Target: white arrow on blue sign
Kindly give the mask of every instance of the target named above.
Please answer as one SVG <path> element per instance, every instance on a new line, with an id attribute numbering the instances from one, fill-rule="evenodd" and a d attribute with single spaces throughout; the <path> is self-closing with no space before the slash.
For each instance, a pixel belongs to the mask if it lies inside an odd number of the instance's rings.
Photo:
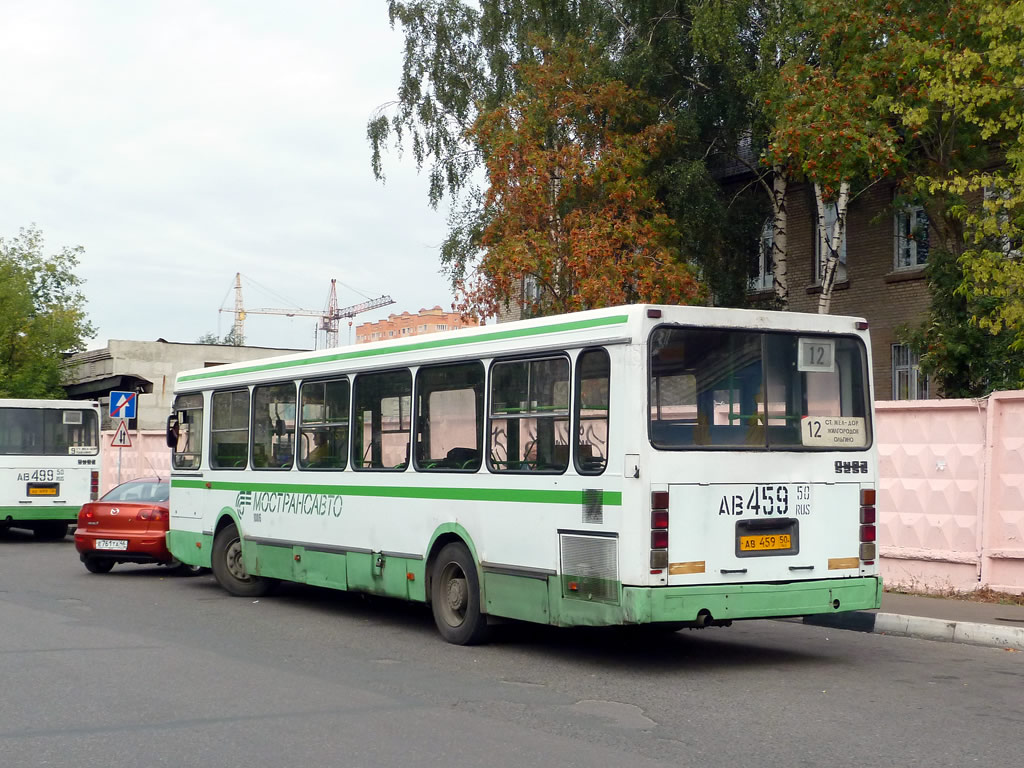
<path id="1" fill-rule="evenodd" d="M 131 419 L 136 418 L 136 413 L 137 393 L 133 392 L 111 391 L 109 405 L 111 418 L 122 419 Z"/>

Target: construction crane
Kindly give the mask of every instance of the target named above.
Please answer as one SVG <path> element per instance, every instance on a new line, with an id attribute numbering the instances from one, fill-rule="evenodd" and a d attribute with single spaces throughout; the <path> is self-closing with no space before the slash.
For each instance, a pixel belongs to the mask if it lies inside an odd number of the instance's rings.
<path id="1" fill-rule="evenodd" d="M 339 336 L 339 322 L 341 318 L 352 318 L 358 314 L 387 306 L 395 303 L 390 296 L 383 296 L 339 309 L 336 292 L 336 280 L 332 278 L 327 307 L 322 310 L 270 308 L 245 309 L 243 305 L 240 273 L 236 273 L 233 332 L 236 338 L 244 338 L 244 318 L 250 314 L 280 315 L 289 317 L 306 316 L 320 318 L 316 330 L 325 332 L 326 348 L 334 348 L 338 346 Z"/>

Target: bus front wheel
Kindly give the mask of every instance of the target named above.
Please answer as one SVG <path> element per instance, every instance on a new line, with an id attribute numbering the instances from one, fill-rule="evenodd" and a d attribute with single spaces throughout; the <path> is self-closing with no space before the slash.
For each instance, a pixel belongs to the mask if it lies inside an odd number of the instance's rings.
<path id="1" fill-rule="evenodd" d="M 444 639 L 452 644 L 467 645 L 479 643 L 485 640 L 488 628 L 486 616 L 481 612 L 479 580 L 473 557 L 463 543 L 453 542 L 444 546 L 433 563 L 431 585 L 431 605 L 436 626 Z"/>
<path id="2" fill-rule="evenodd" d="M 230 523 L 215 534 L 211 556 L 212 570 L 218 583 L 232 595 L 243 597 L 258 597 L 267 593 L 271 585 L 267 580 L 249 574 L 245 568 L 242 552 L 242 542 L 236 526 Z"/>

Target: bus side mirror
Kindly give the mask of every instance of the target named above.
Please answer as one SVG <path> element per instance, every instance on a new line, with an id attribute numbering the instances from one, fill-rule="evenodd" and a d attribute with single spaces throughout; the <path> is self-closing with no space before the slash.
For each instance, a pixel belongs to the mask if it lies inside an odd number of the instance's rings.
<path id="1" fill-rule="evenodd" d="M 177 446 L 180 429 L 180 426 L 176 415 L 169 416 L 167 421 L 166 440 L 167 446 L 173 449 Z"/>

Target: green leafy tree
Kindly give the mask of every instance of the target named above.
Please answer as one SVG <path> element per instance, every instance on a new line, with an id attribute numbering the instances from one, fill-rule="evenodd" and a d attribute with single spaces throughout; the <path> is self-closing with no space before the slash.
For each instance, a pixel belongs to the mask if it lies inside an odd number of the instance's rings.
<path id="1" fill-rule="evenodd" d="M 673 225 L 655 194 L 646 172 L 671 139 L 672 125 L 658 121 L 656 105 L 601 71 L 600 58 L 585 45 L 570 39 L 556 50 L 546 51 L 542 64 L 521 63 L 522 87 L 497 109 L 480 116 L 469 135 L 485 154 L 488 179 L 479 254 L 470 278 L 460 284 L 461 311 L 489 317 L 518 297 L 524 277 L 534 289 L 522 296 L 528 314 L 544 314 L 635 302 L 689 303 L 700 294 L 691 270 L 677 258 Z"/>
<path id="2" fill-rule="evenodd" d="M 926 322 L 903 336 L 920 355 L 921 369 L 937 380 L 946 396 L 982 396 L 995 389 L 1024 387 L 1020 350 L 1022 346 L 1021 288 L 1024 281 L 1019 255 L 1024 168 L 1020 122 L 1024 109 L 1022 30 L 1024 4 L 1018 0 L 929 0 L 924 4 L 902 3 L 919 12 L 906 21 L 906 32 L 891 42 L 900 57 L 902 93 L 885 105 L 898 119 L 906 141 L 907 174 L 906 195 L 925 207 L 940 244 L 932 247 L 927 270 L 932 302 Z"/>
<path id="3" fill-rule="evenodd" d="M 674 223 L 675 249 L 681 261 L 693 263 L 720 301 L 744 302 L 748 260 L 764 213 L 734 203 L 734 192 L 723 191 L 714 174 L 714 158 L 732 146 L 749 121 L 745 102 L 736 98 L 734 70 L 695 51 L 694 14 L 704 0 L 480 0 L 479 4 L 455 0 L 393 0 L 389 4 L 392 24 L 402 28 L 406 44 L 397 100 L 382 107 L 367 124 L 374 172 L 382 178 L 381 153 L 391 146 L 411 151 L 418 167 L 426 169 L 430 180 L 429 202 L 436 206 L 446 195 L 452 198 L 448 235 L 441 249 L 441 263 L 455 287 L 470 284 L 486 226 L 486 187 L 477 185 L 487 155 L 472 130 L 481 115 L 491 114 L 523 88 L 523 73 L 541 60 L 542 50 L 560 46 L 570 35 L 588 47 L 607 81 L 621 82 L 658 103 L 659 121 L 671 127 L 671 142 L 659 148 L 656 159 L 645 170 L 654 194 Z"/>
<path id="4" fill-rule="evenodd" d="M 60 365 L 66 353 L 84 350 L 85 342 L 96 333 L 85 315 L 85 299 L 81 291 L 82 281 L 74 272 L 84 251 L 82 247 L 65 247 L 55 254 L 45 256 L 42 232 L 30 225 L 12 239 L 0 238 L 0 397 L 57 398 L 65 395 L 61 386 Z"/>
<path id="5" fill-rule="evenodd" d="M 245 346 L 245 335 L 237 333 L 234 327 L 221 338 L 216 334 L 212 332 L 208 332 L 199 337 L 196 342 L 200 344 L 231 346 Z"/>

